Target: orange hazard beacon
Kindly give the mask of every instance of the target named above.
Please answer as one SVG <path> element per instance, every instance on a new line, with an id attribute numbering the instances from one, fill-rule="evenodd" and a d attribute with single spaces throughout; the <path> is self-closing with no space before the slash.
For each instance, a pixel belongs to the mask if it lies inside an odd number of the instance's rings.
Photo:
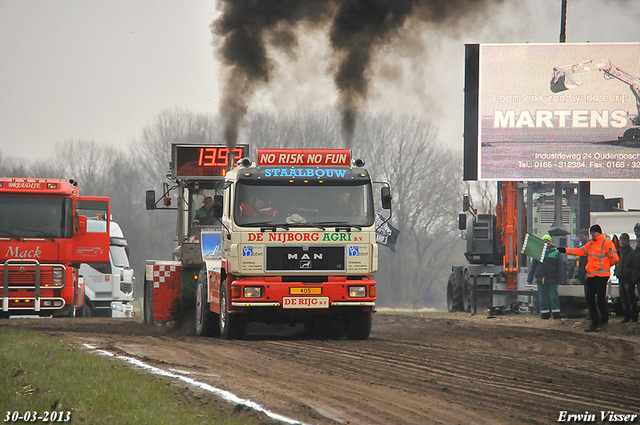
<path id="1" fill-rule="evenodd" d="M 303 323 L 308 331 L 327 336 L 343 333 L 350 339 L 366 339 L 370 336 L 372 315 L 375 310 L 376 286 L 373 276 L 378 267 L 378 247 L 376 243 L 376 201 L 374 197 L 374 185 L 380 185 L 379 206 L 390 211 L 391 196 L 387 182 L 373 182 L 361 159 L 352 160 L 349 149 L 257 149 L 257 162 L 249 160 L 246 144 L 230 149 L 222 146 L 173 144 L 170 176 L 173 185 L 165 184 L 163 195 L 157 198 L 154 191 L 147 191 L 147 209 L 172 209 L 173 194 L 178 214 L 178 244 L 172 261 L 147 261 L 145 282 L 144 315 L 146 323 L 175 321 L 182 307 L 195 305 L 197 335 L 217 335 L 227 339 L 241 339 L 249 322 L 276 323 Z"/>
<path id="2" fill-rule="evenodd" d="M 68 182 L 61 180 L 22 178 L 0 178 L 0 289 L 2 296 L 1 317 L 15 315 L 74 316 L 84 303 L 84 283 L 78 272 L 81 263 L 109 263 L 109 198 L 79 196 L 79 186 L 72 180 Z"/>

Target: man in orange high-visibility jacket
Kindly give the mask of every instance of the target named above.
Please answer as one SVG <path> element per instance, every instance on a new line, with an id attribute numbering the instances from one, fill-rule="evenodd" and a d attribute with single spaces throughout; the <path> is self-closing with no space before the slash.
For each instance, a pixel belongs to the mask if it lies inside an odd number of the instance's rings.
<path id="1" fill-rule="evenodd" d="M 610 276 L 610 268 L 618 262 L 619 258 L 616 247 L 612 241 L 604 237 L 601 227 L 595 223 L 590 229 L 591 239 L 581 247 L 575 249 L 559 247 L 559 251 L 576 256 L 587 256 L 586 272 L 587 276 L 586 285 L 586 299 L 592 323 L 584 332 L 592 332 L 604 329 L 608 324 L 608 309 L 606 297 L 606 286 Z"/>

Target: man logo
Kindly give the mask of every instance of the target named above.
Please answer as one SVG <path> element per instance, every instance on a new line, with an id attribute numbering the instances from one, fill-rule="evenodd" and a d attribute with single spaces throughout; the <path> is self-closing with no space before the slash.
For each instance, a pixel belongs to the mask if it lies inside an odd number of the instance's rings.
<path id="1" fill-rule="evenodd" d="M 311 261 L 301 261 L 300 264 L 300 269 L 311 269 Z"/>
<path id="2" fill-rule="evenodd" d="M 253 256 L 253 247 L 251 246 L 247 246 L 243 247 L 243 256 Z"/>
<path id="3" fill-rule="evenodd" d="M 298 254 L 296 253 L 288 253 L 287 255 L 287 259 L 290 260 L 297 260 L 298 258 Z M 314 253 L 313 255 L 313 259 L 320 260 L 324 259 L 323 258 L 323 254 L 319 253 Z M 309 260 L 311 259 L 309 255 L 305 253 L 301 256 L 300 260 Z"/>

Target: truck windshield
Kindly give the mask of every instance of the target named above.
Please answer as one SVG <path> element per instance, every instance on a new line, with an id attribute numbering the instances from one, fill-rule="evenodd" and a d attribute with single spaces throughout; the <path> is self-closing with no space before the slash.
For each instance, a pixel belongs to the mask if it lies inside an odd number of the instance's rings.
<path id="1" fill-rule="evenodd" d="M 0 237 L 33 238 L 72 238 L 72 204 L 71 199 L 65 198 L 23 197 L 7 197 L 0 197 Z"/>
<path id="2" fill-rule="evenodd" d="M 367 182 L 359 185 L 312 185 L 308 186 L 278 185 L 254 185 L 238 182 L 236 189 L 234 212 L 236 224 L 243 226 L 333 226 L 347 226 L 364 227 L 374 225 L 374 210 L 371 183 Z"/>
<path id="3" fill-rule="evenodd" d="M 125 268 L 126 269 L 130 268 L 129 259 L 126 250 L 125 246 L 115 245 L 110 245 L 110 251 L 112 260 L 115 267 Z"/>

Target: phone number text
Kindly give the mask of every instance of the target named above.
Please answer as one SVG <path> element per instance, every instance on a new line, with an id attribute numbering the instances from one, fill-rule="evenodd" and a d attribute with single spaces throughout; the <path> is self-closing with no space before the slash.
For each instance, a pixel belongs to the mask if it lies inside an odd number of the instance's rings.
<path id="1" fill-rule="evenodd" d="M 518 161 L 518 168 L 527 169 L 550 169 L 554 168 L 565 169 L 640 169 L 640 161 L 627 161 L 621 160 L 615 161 L 610 161 Z"/>

